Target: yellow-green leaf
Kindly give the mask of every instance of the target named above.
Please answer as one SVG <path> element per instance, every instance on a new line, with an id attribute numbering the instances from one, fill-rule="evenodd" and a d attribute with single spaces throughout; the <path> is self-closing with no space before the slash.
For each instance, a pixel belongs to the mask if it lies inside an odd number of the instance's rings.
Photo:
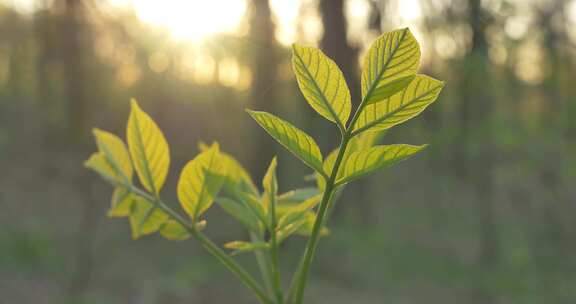
<path id="1" fill-rule="evenodd" d="M 220 151 L 220 156 L 224 169 L 225 176 L 224 187 L 228 190 L 233 193 L 237 191 L 247 191 L 253 194 L 257 194 L 258 190 L 247 171 L 234 157 L 227 153 Z M 200 151 L 206 151 L 210 147 L 203 142 L 199 142 L 199 147 Z"/>
<path id="2" fill-rule="evenodd" d="M 418 69 L 420 61 L 420 49 L 418 43 L 408 28 L 387 32 L 381 36 L 372 43 L 365 57 L 363 70 L 361 79 L 362 95 L 366 104 L 370 104 L 378 102 L 402 90 L 410 83 Z"/>
<path id="3" fill-rule="evenodd" d="M 269 210 L 276 206 L 271 206 L 272 204 L 276 205 L 276 201 L 278 185 L 276 175 L 277 161 L 275 156 L 271 162 L 263 179 L 262 184 L 264 190 L 264 194 L 263 198 L 265 210 Z"/>
<path id="4" fill-rule="evenodd" d="M 186 164 L 181 173 L 178 183 L 177 190 L 180 203 L 183 208 L 192 219 L 195 222 L 202 213 L 203 213 L 213 204 L 214 200 L 222 185 L 224 177 L 222 171 L 223 167 L 219 155 L 219 149 L 218 144 L 213 144 L 211 148 L 201 153 L 192 160 Z"/>
<path id="5" fill-rule="evenodd" d="M 304 223 L 301 225 L 299 227 L 295 232 L 300 235 L 305 236 L 309 236 L 312 232 L 316 216 L 315 214 L 311 212 L 307 212 L 305 215 Z M 330 231 L 327 227 L 323 226 L 320 231 L 320 235 L 323 236 L 329 235 Z"/>
<path id="6" fill-rule="evenodd" d="M 385 145 L 377 146 L 363 150 L 352 152 L 347 159 L 341 172 L 342 173 L 337 182 L 337 184 L 342 184 L 382 168 L 393 164 L 403 160 L 415 154 L 427 146 L 417 146 L 402 144 L 397 145 Z"/>
<path id="7" fill-rule="evenodd" d="M 357 134 L 363 131 L 368 130 L 374 131 L 388 129 L 396 125 L 404 122 L 416 116 L 434 102 L 445 84 L 443 82 L 424 75 L 417 75 L 415 79 L 402 91 L 380 102 L 365 106 L 356 123 L 353 132 Z"/>
<path id="8" fill-rule="evenodd" d="M 225 244 L 224 245 L 225 248 L 233 250 L 232 255 L 238 254 L 241 253 L 251 252 L 257 250 L 269 249 L 269 245 L 267 243 L 263 242 L 255 242 L 237 241 L 233 241 Z"/>
<path id="9" fill-rule="evenodd" d="M 322 51 L 316 48 L 301 46 L 294 44 L 292 48 L 293 52 L 292 63 L 298 84 L 301 91 L 308 102 L 319 114 L 343 128 L 348 120 L 351 109 L 351 102 L 350 93 L 343 75 L 336 63 L 325 55 Z"/>
<path id="10" fill-rule="evenodd" d="M 243 205 L 246 209 L 250 210 L 253 215 L 259 219 L 261 223 L 268 227 L 269 222 L 267 216 L 267 211 L 264 204 L 254 195 L 246 192 L 238 192 L 238 198 Z"/>
<path id="11" fill-rule="evenodd" d="M 126 189 L 122 187 L 119 187 L 114 190 L 111 202 L 111 206 L 107 214 L 108 217 L 126 217 L 130 215 L 131 211 L 131 206 L 133 202 L 132 194 Z"/>
<path id="12" fill-rule="evenodd" d="M 132 231 L 133 240 L 145 235 L 151 234 L 159 230 L 162 226 L 169 218 L 168 214 L 150 202 L 138 196 L 133 196 L 133 201 L 132 208 L 129 219 Z"/>
<path id="13" fill-rule="evenodd" d="M 164 223 L 160 229 L 160 234 L 165 238 L 169 240 L 184 240 L 188 239 L 191 235 L 189 231 L 182 225 L 178 222 L 174 220 L 169 220 Z"/>
<path id="14" fill-rule="evenodd" d="M 250 230 L 255 232 L 259 231 L 259 225 L 260 221 L 258 217 L 249 209 L 245 206 L 233 200 L 221 197 L 216 198 L 216 203 L 227 213 L 245 226 Z"/>
<path id="15" fill-rule="evenodd" d="M 131 183 L 133 172 L 131 160 L 125 145 L 119 137 L 111 133 L 97 129 L 93 130 L 99 152 L 93 154 L 89 160 L 84 165 L 96 171 L 107 178 L 111 179 L 114 181 L 128 184 Z"/>
<path id="16" fill-rule="evenodd" d="M 284 204 L 297 203 L 304 201 L 314 196 L 319 194 L 319 190 L 313 187 L 304 188 L 296 189 L 278 195 L 278 204 L 280 205 Z"/>
<path id="17" fill-rule="evenodd" d="M 314 139 L 303 131 L 297 128 L 291 124 L 269 113 L 257 111 L 248 111 L 252 118 L 275 139 L 287 149 L 313 169 L 323 173 L 322 164 L 322 156 L 319 148 Z"/>
<path id="18" fill-rule="evenodd" d="M 279 214 L 278 229 L 282 229 L 282 228 L 299 220 L 304 218 L 305 214 L 314 208 L 320 201 L 322 197 L 321 195 L 316 195 L 300 203 L 290 207 L 283 211 Z"/>
<path id="19" fill-rule="evenodd" d="M 101 152 L 94 152 L 89 158 L 89 159 L 84 162 L 84 166 L 94 171 L 100 175 L 105 179 L 111 182 L 118 182 L 120 178 L 117 174 L 117 172 L 110 164 L 107 160 L 105 155 Z"/>
<path id="20" fill-rule="evenodd" d="M 127 128 L 127 138 L 129 150 L 138 176 L 143 186 L 149 191 L 155 194 L 159 193 L 165 181 L 168 172 L 170 161 L 169 148 L 163 133 L 149 115 L 142 111 L 135 100 L 131 100 L 131 111 Z"/>

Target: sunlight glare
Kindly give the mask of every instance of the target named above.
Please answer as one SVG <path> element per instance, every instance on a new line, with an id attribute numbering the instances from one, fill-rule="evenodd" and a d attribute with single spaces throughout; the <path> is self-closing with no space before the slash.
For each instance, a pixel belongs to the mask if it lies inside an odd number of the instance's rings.
<path id="1" fill-rule="evenodd" d="M 226 33 L 233 33 L 237 31 L 239 27 L 246 10 L 246 0 L 165 0 L 161 1 L 153 0 L 131 0 L 129 5 L 132 6 L 138 17 L 143 21 L 168 30 L 176 39 L 196 42 L 200 42 L 210 36 L 215 34 Z M 118 5 L 124 4 L 128 1 L 122 0 L 110 0 Z"/>

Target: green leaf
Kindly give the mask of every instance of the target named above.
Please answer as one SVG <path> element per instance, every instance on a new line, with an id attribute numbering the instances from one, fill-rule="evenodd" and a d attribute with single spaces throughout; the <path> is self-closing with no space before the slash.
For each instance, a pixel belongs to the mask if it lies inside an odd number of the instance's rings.
<path id="1" fill-rule="evenodd" d="M 227 153 L 220 151 L 220 158 L 222 162 L 224 168 L 225 176 L 224 186 L 229 192 L 233 193 L 237 191 L 242 191 L 249 192 L 253 194 L 257 194 L 258 190 L 247 171 L 234 157 Z M 199 144 L 200 151 L 205 151 L 210 147 L 201 141 Z"/>
<path id="2" fill-rule="evenodd" d="M 111 202 L 111 206 L 107 214 L 108 217 L 126 217 L 130 215 L 131 210 L 131 206 L 133 202 L 132 194 L 126 189 L 122 187 L 117 187 L 113 193 Z"/>
<path id="3" fill-rule="evenodd" d="M 306 133 L 287 122 L 269 113 L 257 111 L 248 111 L 248 112 L 257 123 L 263 128 L 275 139 L 287 149 L 313 169 L 324 174 L 322 167 L 322 156 L 319 148 L 314 139 Z"/>
<path id="4" fill-rule="evenodd" d="M 296 189 L 281 194 L 277 197 L 279 205 L 286 204 L 294 203 L 298 203 L 306 200 L 318 194 L 319 194 L 319 189 L 312 187 Z"/>
<path id="5" fill-rule="evenodd" d="M 415 154 L 425 148 L 427 145 L 419 146 L 408 145 L 402 144 L 396 145 L 387 145 L 377 146 L 363 150 L 352 152 L 344 164 L 341 177 L 337 180 L 337 184 L 343 184 L 382 168 L 393 164 L 403 160 Z"/>
<path id="6" fill-rule="evenodd" d="M 321 195 L 317 195 L 310 198 L 300 203 L 285 209 L 280 212 L 279 213 L 278 229 L 282 229 L 284 227 L 304 218 L 305 213 L 309 212 L 312 209 L 319 204 L 322 197 Z"/>
<path id="7" fill-rule="evenodd" d="M 313 229 L 314 223 L 316 218 L 315 214 L 311 212 L 307 212 L 305 215 L 303 223 L 295 232 L 296 233 L 303 236 L 310 236 Z M 330 231 L 327 227 L 323 226 L 320 231 L 320 235 L 323 236 L 329 235 Z"/>
<path id="8" fill-rule="evenodd" d="M 223 167 L 219 155 L 219 148 L 218 144 L 213 144 L 211 148 L 201 153 L 192 160 L 186 164 L 181 173 L 177 187 L 177 193 L 181 205 L 195 223 L 199 216 L 203 213 L 213 204 L 214 200 L 220 189 L 224 180 L 222 171 Z"/>
<path id="9" fill-rule="evenodd" d="M 375 103 L 387 98 L 404 89 L 412 80 L 418 69 L 420 61 L 420 49 L 418 43 L 408 28 L 387 32 L 381 36 L 372 43 L 365 57 L 363 70 L 361 79 L 362 95 L 367 105 Z"/>
<path id="10" fill-rule="evenodd" d="M 405 89 L 414 79 L 417 75 L 411 75 L 393 81 L 377 89 L 371 94 L 369 98 L 366 102 L 367 105 L 375 103 L 382 101 L 391 96 Z"/>
<path id="11" fill-rule="evenodd" d="M 264 249 L 265 250 L 269 249 L 269 244 L 268 244 L 264 242 L 255 242 L 237 241 L 233 241 L 225 244 L 224 245 L 225 248 L 234 250 L 231 255 L 235 255 L 241 253 L 251 252 L 256 250 L 260 250 Z"/>
<path id="12" fill-rule="evenodd" d="M 101 177 L 110 182 L 115 183 L 113 182 L 123 181 L 123 179 L 118 176 L 117 172 L 110 164 L 107 160 L 105 155 L 101 152 L 96 152 L 91 155 L 88 160 L 84 161 L 84 166 L 98 173 Z"/>
<path id="13" fill-rule="evenodd" d="M 162 132 L 150 116 L 140 109 L 136 101 L 132 99 L 131 104 L 131 111 L 127 127 L 127 140 L 129 149 L 136 171 L 143 186 L 149 191 L 158 195 L 165 181 L 168 172 L 170 161 L 169 148 L 165 138 Z"/>
<path id="14" fill-rule="evenodd" d="M 243 205 L 256 217 L 266 226 L 268 226 L 269 222 L 267 217 L 267 213 L 262 202 L 254 195 L 246 192 L 238 192 L 238 198 Z"/>
<path id="15" fill-rule="evenodd" d="M 435 101 L 444 85 L 443 82 L 424 75 L 417 75 L 413 81 L 402 91 L 380 102 L 365 106 L 359 116 L 354 128 L 354 135 L 369 129 L 373 131 L 388 129 L 396 125 L 404 122 L 416 116 L 420 113 L 433 102 Z"/>
<path id="16" fill-rule="evenodd" d="M 351 109 L 351 100 L 350 93 L 343 75 L 336 63 L 325 55 L 322 51 L 316 48 L 301 46 L 294 44 L 292 48 L 293 52 L 292 63 L 299 87 L 304 96 L 313 109 L 327 119 L 338 124 L 343 130 L 349 117 Z"/>
<path id="17" fill-rule="evenodd" d="M 99 152 L 94 154 L 85 162 L 85 166 L 94 170 L 104 177 L 113 181 L 130 184 L 132 179 L 133 171 L 131 160 L 125 145 L 119 137 L 111 133 L 94 128 L 93 132 Z"/>
<path id="18" fill-rule="evenodd" d="M 276 235 L 279 244 L 280 243 L 281 243 L 290 236 L 296 232 L 301 228 L 301 226 L 305 224 L 306 218 L 302 217 L 296 220 L 291 222 L 291 223 L 284 225 L 283 225 L 281 229 L 277 230 Z"/>
<path id="19" fill-rule="evenodd" d="M 277 161 L 275 156 L 271 162 L 263 179 L 262 184 L 264 190 L 263 201 L 263 205 L 266 211 L 272 210 L 272 208 L 275 208 L 276 202 L 277 193 L 278 185 L 276 175 Z"/>
<path id="20" fill-rule="evenodd" d="M 249 229 L 251 231 L 258 232 L 260 220 L 252 211 L 242 204 L 228 198 L 218 197 L 215 202 L 227 213 Z"/>
<path id="21" fill-rule="evenodd" d="M 154 233 L 159 230 L 162 226 L 169 218 L 168 214 L 167 214 L 152 203 L 138 196 L 133 196 L 133 202 L 129 219 L 132 230 L 132 238 L 137 239 L 142 236 Z"/>
<path id="22" fill-rule="evenodd" d="M 169 240 L 184 240 L 188 239 L 191 235 L 189 231 L 182 225 L 178 222 L 174 220 L 169 220 L 164 223 L 160 229 L 160 234 L 165 238 Z"/>
<path id="23" fill-rule="evenodd" d="M 366 132 L 359 135 L 352 139 L 357 141 L 356 142 L 357 149 L 364 149 L 369 148 L 377 144 L 380 139 L 389 131 L 387 130 L 379 130 L 381 131 L 370 132 Z"/>

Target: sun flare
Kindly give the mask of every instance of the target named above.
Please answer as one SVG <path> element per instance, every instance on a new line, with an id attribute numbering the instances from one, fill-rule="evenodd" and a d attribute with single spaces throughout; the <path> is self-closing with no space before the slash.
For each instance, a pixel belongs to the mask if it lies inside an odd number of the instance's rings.
<path id="1" fill-rule="evenodd" d="M 161 1 L 155 0 L 132 0 L 127 4 L 132 7 L 139 18 L 143 21 L 165 29 L 170 32 L 173 37 L 177 39 L 199 42 L 212 35 L 222 33 L 233 33 L 239 30 L 241 22 L 246 10 L 246 1 L 242 0 L 165 0 Z M 117 2 L 124 2 L 127 0 L 114 0 Z"/>

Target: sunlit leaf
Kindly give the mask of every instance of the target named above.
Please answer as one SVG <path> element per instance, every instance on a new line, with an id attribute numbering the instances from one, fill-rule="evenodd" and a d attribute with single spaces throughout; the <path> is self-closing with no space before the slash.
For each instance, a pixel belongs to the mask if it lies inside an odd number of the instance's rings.
<path id="1" fill-rule="evenodd" d="M 380 131 L 369 132 L 365 132 L 353 138 L 354 139 L 356 140 L 356 149 L 364 149 L 369 148 L 377 144 L 380 140 L 388 131 L 389 130 L 378 130 Z"/>
<path id="2" fill-rule="evenodd" d="M 249 192 L 254 194 L 258 193 L 257 187 L 254 184 L 251 177 L 247 171 L 234 157 L 227 153 L 220 151 L 220 158 L 225 169 L 223 171 L 225 175 L 224 187 L 229 191 L 233 193 L 237 191 L 242 191 Z M 199 144 L 200 151 L 205 151 L 210 147 L 201 141 Z"/>
<path id="3" fill-rule="evenodd" d="M 252 118 L 275 139 L 287 149 L 309 166 L 316 171 L 323 172 L 322 167 L 322 156 L 318 146 L 313 138 L 291 124 L 269 113 L 256 111 L 248 111 Z"/>
<path id="4" fill-rule="evenodd" d="M 408 28 L 387 32 L 381 36 L 372 43 L 365 57 L 361 80 L 362 94 L 366 104 L 373 104 L 393 95 L 402 90 L 411 82 L 418 69 L 420 61 L 420 49 L 418 43 Z"/>
<path id="5" fill-rule="evenodd" d="M 293 203 L 298 203 L 308 199 L 318 194 L 319 190 L 317 188 L 309 187 L 305 188 L 295 189 L 281 194 L 277 197 L 279 205 Z"/>
<path id="6" fill-rule="evenodd" d="M 307 212 L 304 217 L 304 219 L 303 224 L 299 226 L 299 228 L 294 232 L 296 233 L 303 236 L 307 236 L 311 235 L 316 217 L 316 215 L 315 214 L 311 212 Z M 325 236 L 329 234 L 330 230 L 326 227 L 322 226 L 320 230 L 320 234 L 321 236 Z"/>
<path id="7" fill-rule="evenodd" d="M 140 109 L 136 101 L 132 99 L 131 106 L 131 111 L 127 128 L 127 138 L 129 150 L 138 176 L 143 186 L 149 191 L 155 194 L 159 193 L 165 181 L 168 172 L 170 161 L 169 148 L 164 135 L 150 116 Z"/>
<path id="8" fill-rule="evenodd" d="M 133 170 L 131 160 L 125 145 L 119 137 L 111 133 L 97 129 L 93 130 L 99 152 L 94 154 L 85 162 L 85 166 L 94 170 L 104 177 L 113 181 L 129 184 L 132 180 Z"/>
<path id="9" fill-rule="evenodd" d="M 113 168 L 107 160 L 105 155 L 101 152 L 94 152 L 89 158 L 89 159 L 84 162 L 84 166 L 96 172 L 103 178 L 111 182 L 117 182 L 122 179 L 117 175 L 117 171 Z"/>
<path id="10" fill-rule="evenodd" d="M 152 203 L 138 196 L 132 196 L 133 198 L 129 220 L 132 231 L 133 240 L 145 235 L 151 234 L 159 230 L 162 226 L 169 218 L 168 214 Z"/>
<path id="11" fill-rule="evenodd" d="M 301 216 L 301 217 L 294 221 L 292 221 L 288 224 L 284 225 L 278 230 L 276 236 L 279 244 L 280 243 L 281 243 L 290 236 L 299 230 L 302 225 L 304 225 L 306 220 L 304 216 Z"/>
<path id="12" fill-rule="evenodd" d="M 254 212 L 241 203 L 237 202 L 233 200 L 221 197 L 216 198 L 216 203 L 227 213 L 245 226 L 250 230 L 255 232 L 259 231 L 259 227 L 260 219 L 254 213 Z"/>
<path id="13" fill-rule="evenodd" d="M 169 220 L 164 223 L 160 229 L 160 234 L 165 238 L 169 240 L 184 240 L 188 239 L 191 235 L 189 231 L 183 225 L 178 222 L 174 220 Z"/>
<path id="14" fill-rule="evenodd" d="M 444 86 L 443 82 L 424 75 L 417 75 L 415 79 L 402 91 L 380 102 L 365 106 L 358 119 L 354 128 L 354 132 L 357 133 L 367 130 L 375 131 L 379 130 L 388 129 L 409 119 L 416 116 L 420 113 L 433 102 L 434 102 Z"/>
<path id="15" fill-rule="evenodd" d="M 322 197 L 321 195 L 317 195 L 310 198 L 298 204 L 296 204 L 282 211 L 279 215 L 278 227 L 280 229 L 301 219 L 303 219 L 305 213 L 309 212 L 311 210 L 317 205 L 318 205 Z"/>
<path id="16" fill-rule="evenodd" d="M 358 151 L 351 153 L 342 169 L 342 173 L 337 182 L 337 184 L 343 184 L 382 168 L 393 164 L 403 160 L 415 154 L 423 149 L 427 145 L 419 146 L 408 145 L 402 144 L 396 145 L 387 145 L 377 146 L 363 150 Z"/>
<path id="17" fill-rule="evenodd" d="M 327 119 L 338 124 L 339 126 L 344 127 L 349 117 L 351 109 L 351 102 L 350 93 L 343 75 L 336 63 L 325 55 L 322 51 L 316 48 L 301 46 L 294 44 L 292 48 L 293 52 L 292 63 L 296 78 L 301 91 L 308 102 L 318 113 Z"/>
<path id="18" fill-rule="evenodd" d="M 263 179 L 262 184 L 264 190 L 263 201 L 263 205 L 266 211 L 268 211 L 275 207 L 276 203 L 277 192 L 278 186 L 276 175 L 277 161 L 275 156 L 271 162 Z M 268 213 L 271 215 L 273 213 Z M 274 204 L 274 206 L 271 205 Z"/>
<path id="19" fill-rule="evenodd" d="M 107 214 L 109 218 L 110 217 L 126 217 L 130 215 L 131 210 L 131 206 L 133 202 L 132 194 L 126 189 L 122 187 L 119 187 L 114 190 L 111 202 L 111 206 Z"/>
<path id="20" fill-rule="evenodd" d="M 237 241 L 233 241 L 225 244 L 224 245 L 225 248 L 233 250 L 232 255 L 243 253 L 251 252 L 257 250 L 264 250 L 269 249 L 269 244 L 268 244 L 264 242 L 255 242 Z"/>
<path id="21" fill-rule="evenodd" d="M 222 185 L 224 178 L 222 173 L 223 167 L 219 155 L 219 148 L 218 144 L 213 144 L 211 148 L 201 153 L 192 160 L 186 164 L 181 173 L 177 187 L 178 197 L 182 207 L 192 219 L 194 221 L 212 205 L 216 196 Z"/>
<path id="22" fill-rule="evenodd" d="M 244 192 L 238 192 L 238 199 L 247 209 L 251 211 L 253 215 L 259 219 L 265 226 L 269 226 L 269 219 L 267 216 L 267 212 L 263 203 L 254 195 L 250 193 Z"/>

